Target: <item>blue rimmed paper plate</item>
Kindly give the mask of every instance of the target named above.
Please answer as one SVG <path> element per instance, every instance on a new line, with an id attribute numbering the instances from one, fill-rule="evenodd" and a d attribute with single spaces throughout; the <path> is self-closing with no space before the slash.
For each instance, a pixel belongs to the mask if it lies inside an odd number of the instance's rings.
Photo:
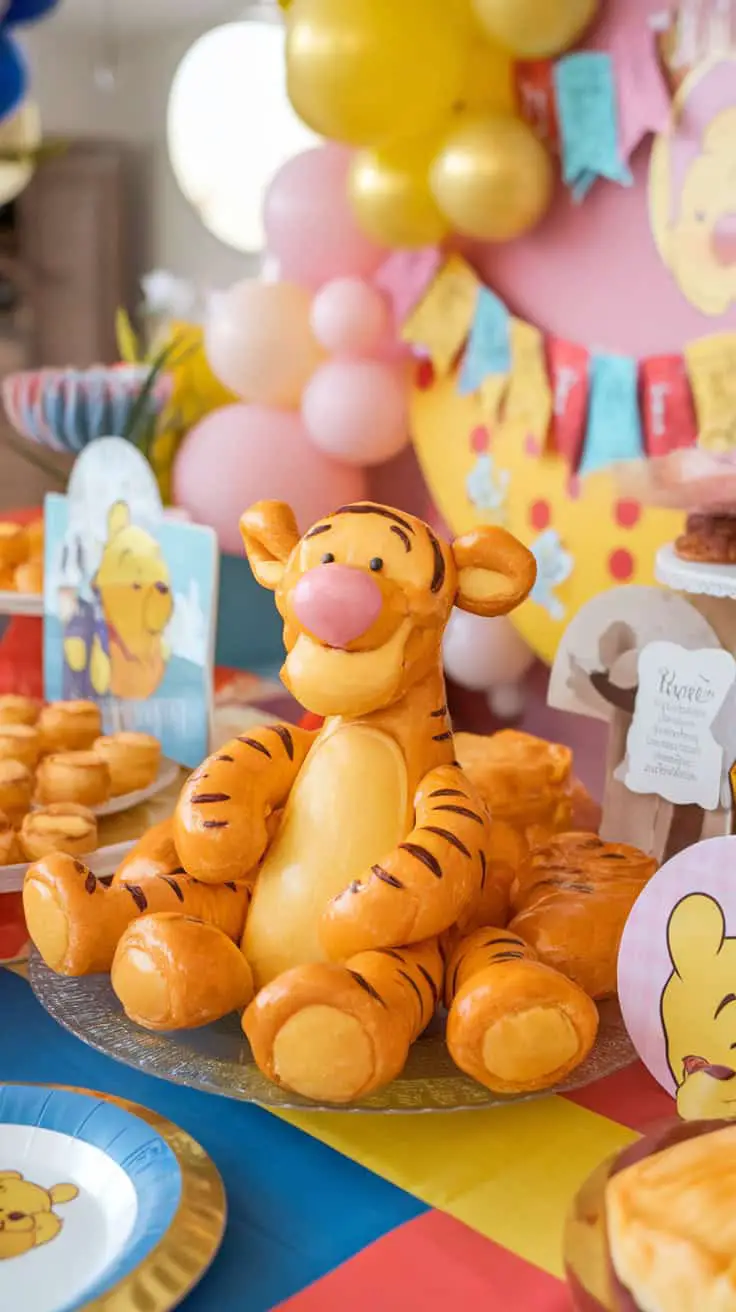
<path id="1" fill-rule="evenodd" d="M 214 1165 L 195 1140 L 153 1112 L 108 1095 L 53 1086 L 0 1084 L 0 1308 L 35 1312 L 75 1312 L 91 1308 L 114 1312 L 163 1312 L 176 1306 L 204 1274 L 220 1246 L 227 1213 L 222 1183 Z"/>

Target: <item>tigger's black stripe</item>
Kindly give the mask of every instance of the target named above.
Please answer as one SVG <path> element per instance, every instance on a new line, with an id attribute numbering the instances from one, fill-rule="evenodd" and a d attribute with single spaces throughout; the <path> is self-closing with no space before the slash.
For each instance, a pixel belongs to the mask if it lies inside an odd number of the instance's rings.
<path id="1" fill-rule="evenodd" d="M 360 503 L 342 506 L 333 514 L 359 514 L 368 515 L 372 514 L 392 520 L 413 536 L 415 531 L 409 522 L 388 508 L 370 503 Z"/>
<path id="2" fill-rule="evenodd" d="M 479 850 L 479 854 L 481 867 L 481 890 L 484 890 L 487 874 L 487 862 L 485 854 L 483 850 Z"/>
<path id="3" fill-rule="evenodd" d="M 360 973 L 350 969 L 348 972 L 358 984 L 362 988 L 386 1009 L 386 1004 L 384 1000 L 374 987 Z"/>
<path id="4" fill-rule="evenodd" d="M 233 892 L 237 892 L 237 888 L 235 882 L 228 881 L 222 886 Z"/>
<path id="5" fill-rule="evenodd" d="M 87 874 L 85 882 L 85 891 L 89 894 L 94 893 L 97 882 L 95 875 L 90 870 Z"/>
<path id="6" fill-rule="evenodd" d="M 433 791 L 430 795 L 430 798 L 445 797 L 465 797 L 465 793 L 461 790 L 451 789 L 441 789 Z"/>
<path id="7" fill-rule="evenodd" d="M 180 866 L 173 869 L 169 872 L 169 877 L 183 876 L 187 876 L 187 872 L 183 866 Z"/>
<path id="8" fill-rule="evenodd" d="M 504 937 L 496 938 L 487 941 L 483 946 L 486 948 L 501 944 L 516 944 L 523 947 L 524 945 L 522 940 L 508 936 Z"/>
<path id="9" fill-rule="evenodd" d="M 280 738 L 282 742 L 289 760 L 294 761 L 294 745 L 292 736 L 289 729 L 282 725 L 273 726 L 273 732 Z"/>
<path id="10" fill-rule="evenodd" d="M 474 812 L 467 808 L 452 804 L 445 804 L 434 807 L 433 810 L 458 814 L 466 818 L 471 819 L 482 825 L 484 820 Z"/>
<path id="11" fill-rule="evenodd" d="M 440 864 L 436 858 L 427 849 L 420 845 L 411 843 L 404 843 L 399 846 L 418 860 L 428 868 L 436 878 L 443 878 L 443 872 Z"/>
<path id="12" fill-rule="evenodd" d="M 215 756 L 215 760 L 221 762 L 234 762 L 234 758 L 230 755 L 224 754 Z"/>
<path id="13" fill-rule="evenodd" d="M 184 895 L 180 886 L 174 878 L 167 876 L 159 876 L 173 891 L 180 902 L 184 902 Z"/>
<path id="14" fill-rule="evenodd" d="M 263 754 L 270 759 L 272 759 L 269 749 L 263 744 L 254 739 L 244 736 L 239 736 L 236 740 L 246 745 Z"/>
<path id="15" fill-rule="evenodd" d="M 382 949 L 378 950 L 384 955 L 387 955 L 392 958 L 404 964 L 405 964 L 405 960 L 401 954 L 395 950 L 391 949 Z"/>
<path id="16" fill-rule="evenodd" d="M 523 952 L 510 951 L 499 953 L 494 955 L 493 962 L 496 962 L 512 960 L 522 960 L 524 956 Z"/>
<path id="17" fill-rule="evenodd" d="M 448 709 L 447 705 L 443 705 L 430 713 L 430 718 L 440 718 L 444 716 L 448 713 Z"/>
<path id="18" fill-rule="evenodd" d="M 400 889 L 404 888 L 402 881 L 388 872 L 378 865 L 372 866 L 372 872 L 375 877 L 387 884 L 395 888 Z"/>
<path id="19" fill-rule="evenodd" d="M 422 826 L 422 830 L 433 834 L 443 839 L 467 857 L 470 858 L 471 854 L 469 850 L 459 838 L 451 832 L 443 828 L 432 826 Z"/>
<path id="20" fill-rule="evenodd" d="M 221 803 L 232 800 L 229 794 L 223 793 L 202 793 L 193 795 L 190 799 L 192 803 L 203 805 Z"/>
<path id="21" fill-rule="evenodd" d="M 431 975 L 422 964 L 417 963 L 417 969 L 426 981 L 431 991 L 435 1011 L 438 1004 L 439 998 L 437 986 Z"/>
<path id="22" fill-rule="evenodd" d="M 446 569 L 444 557 L 442 550 L 438 541 L 434 534 L 428 529 L 429 538 L 433 553 L 434 559 L 434 572 L 430 587 L 431 593 L 436 593 L 440 591 L 445 581 Z"/>
<path id="23" fill-rule="evenodd" d="M 331 530 L 332 526 L 330 523 L 321 525 L 317 525 L 305 534 L 305 539 L 310 539 Z"/>
<path id="24" fill-rule="evenodd" d="M 403 970 L 399 970 L 398 973 L 410 986 L 413 990 L 419 1001 L 420 1011 L 420 1019 L 423 1023 L 424 1017 L 424 1000 L 416 983 L 407 972 Z"/>
<path id="25" fill-rule="evenodd" d="M 431 741 L 440 742 L 450 740 L 453 736 L 453 732 L 449 730 L 433 736 Z"/>
<path id="26" fill-rule="evenodd" d="M 215 820 L 209 819 L 202 822 L 202 827 L 209 829 L 216 829 L 228 827 L 229 822 L 226 820 Z"/>
<path id="27" fill-rule="evenodd" d="M 404 530 L 396 525 L 391 525 L 391 532 L 395 534 L 402 542 L 407 553 L 411 552 L 411 542 Z"/>
<path id="28" fill-rule="evenodd" d="M 123 882 L 122 885 L 131 896 L 141 914 L 146 912 L 148 904 L 147 899 L 143 891 L 139 886 Z"/>

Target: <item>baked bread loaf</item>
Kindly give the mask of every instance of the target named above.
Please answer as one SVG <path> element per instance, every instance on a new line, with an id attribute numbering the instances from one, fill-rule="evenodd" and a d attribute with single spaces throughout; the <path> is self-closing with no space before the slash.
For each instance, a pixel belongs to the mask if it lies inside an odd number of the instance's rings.
<path id="1" fill-rule="evenodd" d="M 121 732 L 114 735 L 100 737 L 95 740 L 93 749 L 109 766 L 111 781 L 111 795 L 115 797 L 146 788 L 154 782 L 158 773 L 161 756 L 161 744 L 155 737 L 144 733 L 130 732 Z"/>
<path id="2" fill-rule="evenodd" d="M 533 851 L 519 870 L 512 892 L 514 914 L 508 928 L 531 945 L 544 963 L 562 972 L 597 1000 L 615 994 L 618 950 L 625 923 L 637 897 L 657 868 L 656 860 L 630 845 L 606 843 L 591 833 L 574 833 L 559 835 Z"/>
<path id="3" fill-rule="evenodd" d="M 106 762 L 94 752 L 81 750 L 56 753 L 45 757 L 41 762 L 36 777 L 36 799 L 43 804 L 72 801 L 87 807 L 96 807 L 109 799 L 111 788 L 110 771 Z"/>
<path id="4" fill-rule="evenodd" d="M 72 855 L 83 855 L 94 851 L 97 847 L 97 822 L 93 813 L 84 807 L 73 803 L 66 802 L 53 804 L 30 812 L 24 817 L 18 838 L 26 861 L 36 861 L 56 852 Z"/>
<path id="5" fill-rule="evenodd" d="M 90 749 L 102 732 L 100 708 L 93 702 L 81 700 L 77 701 L 61 701 L 45 705 L 39 717 L 39 729 L 41 733 L 44 753 L 49 753 Z"/>

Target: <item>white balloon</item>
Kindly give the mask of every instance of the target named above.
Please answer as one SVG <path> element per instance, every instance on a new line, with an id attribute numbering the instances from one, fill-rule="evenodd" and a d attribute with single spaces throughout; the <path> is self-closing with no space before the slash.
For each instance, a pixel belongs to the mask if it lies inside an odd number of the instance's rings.
<path id="1" fill-rule="evenodd" d="M 534 662 L 534 654 L 505 617 L 487 619 L 455 609 L 452 614 L 444 637 L 443 650 L 445 670 L 448 676 L 460 686 L 473 691 L 487 691 L 494 688 L 516 684 L 521 681 Z"/>

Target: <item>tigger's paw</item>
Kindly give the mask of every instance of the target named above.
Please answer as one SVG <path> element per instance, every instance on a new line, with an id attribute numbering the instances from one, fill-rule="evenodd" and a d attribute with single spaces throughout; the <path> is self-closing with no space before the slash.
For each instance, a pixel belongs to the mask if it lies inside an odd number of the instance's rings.
<path id="1" fill-rule="evenodd" d="M 214 926 L 177 913 L 158 913 L 137 919 L 122 935 L 113 960 L 111 978 L 113 989 L 130 1019 L 147 1030 L 164 1031 L 199 1027 L 210 1023 L 235 1010 L 242 1010 L 254 995 L 252 975 L 246 959 L 232 940 Z"/>
<path id="2" fill-rule="evenodd" d="M 243 1027 L 258 1066 L 270 1080 L 312 1101 L 342 1105 L 361 1099 L 396 1078 L 405 1064 L 412 1038 L 411 1019 L 394 1013 L 364 976 L 342 965 L 314 963 L 289 970 L 261 990 L 243 1015 Z"/>
<path id="3" fill-rule="evenodd" d="M 109 970 L 116 943 L 127 921 L 121 917 L 119 903 L 108 895 L 108 890 L 81 860 L 58 852 L 33 863 L 26 872 L 23 890 L 23 906 L 30 937 L 46 964 L 53 970 L 64 975 L 79 976 Z"/>

